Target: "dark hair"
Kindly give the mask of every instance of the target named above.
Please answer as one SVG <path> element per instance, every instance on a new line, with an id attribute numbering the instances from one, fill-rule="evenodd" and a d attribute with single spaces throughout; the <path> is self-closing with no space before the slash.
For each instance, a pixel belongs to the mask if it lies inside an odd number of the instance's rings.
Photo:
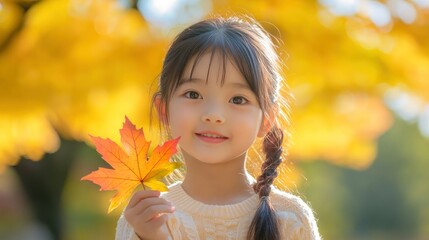
<path id="1" fill-rule="evenodd" d="M 237 17 L 215 17 L 197 23 L 187 28 L 176 37 L 169 49 L 164 60 L 159 86 L 159 92 L 154 96 L 159 96 L 164 103 L 168 103 L 173 93 L 179 85 L 186 66 L 193 60 L 193 70 L 200 57 L 207 53 L 212 53 L 212 60 L 215 53 L 219 53 L 223 61 L 223 77 L 225 77 L 226 59 L 230 60 L 237 68 L 246 80 L 250 88 L 255 94 L 262 110 L 266 116 L 282 111 L 279 106 L 282 101 L 279 92 L 282 79 L 280 72 L 280 61 L 276 53 L 276 49 L 268 33 L 254 20 L 248 17 L 241 18 Z M 260 196 L 260 203 L 248 232 L 248 239 L 255 239 L 262 240 L 267 239 L 272 240 L 281 239 L 275 211 L 269 200 L 269 195 L 273 181 L 277 174 L 276 169 L 282 161 L 282 153 L 283 131 L 277 126 L 278 120 L 268 124 L 272 126 L 263 141 L 263 148 L 266 158 L 262 166 L 262 173 L 257 179 L 254 189 Z M 166 114 L 168 112 L 168 104 L 164 104 Z"/>

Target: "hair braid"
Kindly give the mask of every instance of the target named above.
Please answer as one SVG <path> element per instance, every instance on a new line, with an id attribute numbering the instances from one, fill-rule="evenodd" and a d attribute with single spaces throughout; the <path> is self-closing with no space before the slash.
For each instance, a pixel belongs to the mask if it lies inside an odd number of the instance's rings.
<path id="1" fill-rule="evenodd" d="M 282 146 L 283 138 L 283 131 L 275 125 L 265 137 L 263 143 L 263 150 L 266 155 L 266 159 L 262 165 L 262 174 L 257 179 L 257 181 L 254 187 L 255 192 L 259 194 L 260 200 L 259 206 L 251 223 L 248 234 L 248 239 L 259 240 L 276 240 L 280 239 L 280 234 L 277 217 L 274 209 L 270 202 L 269 195 L 271 190 L 271 186 L 274 180 L 278 176 L 277 167 L 282 163 L 282 154 L 283 150 Z"/>

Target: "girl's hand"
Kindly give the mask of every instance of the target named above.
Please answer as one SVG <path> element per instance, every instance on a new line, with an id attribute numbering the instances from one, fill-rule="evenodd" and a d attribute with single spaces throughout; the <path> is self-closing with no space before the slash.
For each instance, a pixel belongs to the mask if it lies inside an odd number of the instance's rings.
<path id="1" fill-rule="evenodd" d="M 158 240 L 165 239 L 169 236 L 168 230 L 166 224 L 168 218 L 165 213 L 170 213 L 174 212 L 174 205 L 159 197 L 161 192 L 149 190 L 143 190 L 137 192 L 134 194 L 125 210 L 124 215 L 129 224 L 133 227 L 135 232 L 141 239 L 145 240 L 154 239 Z"/>

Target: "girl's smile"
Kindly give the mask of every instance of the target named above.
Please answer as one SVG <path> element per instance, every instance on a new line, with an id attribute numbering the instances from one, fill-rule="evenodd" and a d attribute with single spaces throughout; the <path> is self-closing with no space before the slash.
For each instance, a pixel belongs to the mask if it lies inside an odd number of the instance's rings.
<path id="1" fill-rule="evenodd" d="M 203 131 L 201 132 L 195 133 L 196 136 L 203 141 L 209 143 L 221 143 L 226 141 L 227 139 L 228 141 L 228 137 L 222 135 L 218 133 L 211 131 Z"/>

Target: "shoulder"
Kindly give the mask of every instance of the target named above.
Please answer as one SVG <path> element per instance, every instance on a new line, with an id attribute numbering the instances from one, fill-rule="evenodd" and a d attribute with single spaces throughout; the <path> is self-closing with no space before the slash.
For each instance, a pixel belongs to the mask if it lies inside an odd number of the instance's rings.
<path id="1" fill-rule="evenodd" d="M 273 206 L 276 210 L 278 212 L 288 212 L 293 213 L 298 216 L 296 217 L 302 218 L 309 217 L 313 217 L 313 212 L 308 204 L 305 202 L 299 197 L 290 193 L 279 190 L 275 188 L 273 188 L 270 195 L 271 202 Z"/>
<path id="2" fill-rule="evenodd" d="M 277 189 L 273 188 L 270 196 L 271 202 L 273 206 L 276 211 L 280 221 L 281 227 L 284 233 L 282 234 L 287 234 L 288 236 L 295 235 L 297 236 L 297 239 L 320 239 L 317 224 L 312 210 L 310 206 L 304 201 L 299 197 L 290 193 L 284 192 Z M 290 239 L 294 239 L 293 237 Z"/>

